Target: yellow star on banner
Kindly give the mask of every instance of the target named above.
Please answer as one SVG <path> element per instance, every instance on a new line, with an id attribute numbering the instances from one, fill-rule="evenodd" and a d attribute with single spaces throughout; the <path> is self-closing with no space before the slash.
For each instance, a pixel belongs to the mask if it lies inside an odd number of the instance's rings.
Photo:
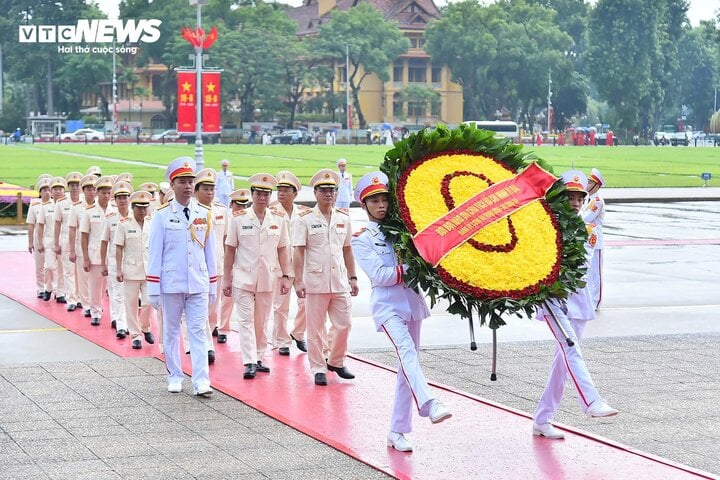
<path id="1" fill-rule="evenodd" d="M 182 84 L 182 86 L 183 92 L 187 92 L 191 91 L 191 89 L 192 85 L 188 82 L 186 82 Z"/>
<path id="2" fill-rule="evenodd" d="M 208 83 L 207 86 L 207 91 L 210 92 L 214 92 L 216 87 L 216 85 L 212 83 Z"/>

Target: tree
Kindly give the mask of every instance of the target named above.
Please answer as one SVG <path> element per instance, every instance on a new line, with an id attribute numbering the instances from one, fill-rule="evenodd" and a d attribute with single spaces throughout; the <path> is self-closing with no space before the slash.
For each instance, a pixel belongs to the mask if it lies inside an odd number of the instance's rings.
<path id="1" fill-rule="evenodd" d="M 127 97 L 128 97 L 128 121 L 132 121 L 132 101 L 135 96 L 135 91 L 136 85 L 138 81 L 138 77 L 135 73 L 134 65 L 130 67 L 126 67 L 120 77 L 118 81 L 125 83 L 127 89 L 129 93 Z"/>
<path id="2" fill-rule="evenodd" d="M 403 101 L 408 103 L 409 109 L 408 107 L 409 113 L 414 112 L 416 117 L 415 124 L 419 124 L 420 112 L 425 112 L 429 107 L 436 106 L 440 100 L 440 95 L 432 89 L 425 86 L 415 85 L 410 85 L 403 88 L 401 92 L 401 97 Z M 414 108 L 410 108 L 411 104 Z"/>
<path id="3" fill-rule="evenodd" d="M 704 129 L 707 125 L 713 110 L 714 87 L 718 84 L 720 70 L 717 57 L 713 51 L 716 47 L 712 40 L 717 31 L 712 22 L 705 22 L 695 29 L 686 28 L 678 46 L 678 50 L 680 62 L 679 69 L 679 101 L 690 108 L 690 116 L 687 123 L 698 129 Z"/>
<path id="4" fill-rule="evenodd" d="M 390 80 L 390 66 L 398 56 L 406 52 L 410 46 L 410 42 L 399 29 L 397 22 L 384 20 L 383 14 L 368 3 L 361 3 L 345 11 L 333 10 L 330 21 L 321 25 L 316 45 L 317 49 L 327 58 L 340 62 L 344 65 L 347 46 L 349 53 L 349 85 L 353 99 L 353 105 L 358 118 L 360 128 L 365 129 L 366 123 L 359 99 L 359 91 L 364 80 L 373 73 L 383 82 Z"/>

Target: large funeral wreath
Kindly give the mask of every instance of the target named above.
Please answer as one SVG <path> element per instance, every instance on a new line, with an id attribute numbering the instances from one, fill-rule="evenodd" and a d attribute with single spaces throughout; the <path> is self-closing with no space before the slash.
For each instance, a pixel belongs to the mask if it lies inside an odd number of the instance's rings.
<path id="1" fill-rule="evenodd" d="M 425 129 L 396 144 L 385 156 L 380 169 L 389 176 L 392 205 L 386 221 L 381 227 L 388 238 L 394 241 L 399 255 L 408 266 L 406 278 L 411 287 L 427 292 L 433 306 L 441 298 L 449 301 L 449 312 L 470 319 L 477 313 L 483 325 L 487 320 L 491 329 L 504 325 L 503 315 L 524 313 L 530 316 L 534 307 L 551 298 L 563 298 L 584 285 L 586 229 L 582 219 L 571 209 L 564 193 L 565 187 L 561 181 L 555 182 L 543 198 L 531 202 L 520 209 L 482 229 L 469 240 L 449 253 L 434 267 L 420 256 L 413 242 L 414 235 L 459 205 L 493 184 L 511 179 L 534 162 L 551 173 L 553 168 L 532 154 L 524 153 L 522 146 L 513 144 L 507 139 L 495 138 L 493 132 L 462 126 L 452 130 L 442 125 L 432 130 Z"/>

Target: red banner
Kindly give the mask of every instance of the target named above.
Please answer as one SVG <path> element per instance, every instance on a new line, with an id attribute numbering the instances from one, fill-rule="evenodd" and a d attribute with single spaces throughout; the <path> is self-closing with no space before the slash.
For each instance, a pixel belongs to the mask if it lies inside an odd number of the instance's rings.
<path id="1" fill-rule="evenodd" d="M 458 206 L 429 225 L 414 236 L 414 243 L 419 253 L 426 261 L 435 266 L 450 252 L 470 239 L 483 228 L 508 216 L 534 200 L 542 197 L 557 179 L 533 162 L 520 174 L 509 180 L 494 184 Z"/>
<path id="2" fill-rule="evenodd" d="M 196 75 L 194 71 L 177 71 L 178 86 L 177 99 L 178 103 L 177 112 L 177 129 L 179 133 L 196 133 L 196 111 L 195 107 L 197 99 L 196 92 Z"/>
<path id="3" fill-rule="evenodd" d="M 221 130 L 221 102 L 220 75 L 220 71 L 204 71 L 202 74 L 202 115 L 203 133 L 212 134 L 218 134 Z"/>

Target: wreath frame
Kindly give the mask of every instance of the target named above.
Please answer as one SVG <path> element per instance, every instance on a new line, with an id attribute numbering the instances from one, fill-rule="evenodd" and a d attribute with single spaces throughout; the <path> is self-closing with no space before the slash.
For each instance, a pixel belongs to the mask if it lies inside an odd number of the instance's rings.
<path id="1" fill-rule="evenodd" d="M 443 124 L 433 129 L 424 129 L 395 144 L 385 155 L 380 170 L 388 176 L 391 202 L 387 217 L 380 227 L 388 239 L 392 241 L 402 262 L 409 266 L 403 278 L 412 289 L 426 291 L 432 306 L 442 299 L 449 302 L 448 313 L 455 314 L 472 321 L 474 313 L 478 314 L 481 326 L 487 323 L 492 330 L 506 324 L 504 316 L 511 315 L 532 317 L 534 308 L 551 299 L 565 299 L 570 294 L 585 286 L 586 260 L 585 243 L 587 239 L 587 231 L 584 221 L 570 207 L 562 181 L 556 181 L 548 191 L 545 197 L 546 206 L 555 220 L 554 224 L 561 234 L 560 269 L 556 280 L 548 285 L 541 283 L 536 292 L 519 299 L 506 297 L 492 298 L 479 298 L 463 292 L 445 283 L 435 268 L 421 257 L 414 245 L 412 235 L 401 217 L 398 199 L 398 182 L 405 171 L 413 165 L 429 157 L 444 153 L 463 152 L 475 152 L 491 158 L 518 173 L 533 162 L 552 173 L 552 167 L 533 153 L 523 152 L 523 146 L 514 144 L 507 138 L 495 138 L 495 133 L 470 126 L 462 125 L 455 129 L 450 129 Z"/>

